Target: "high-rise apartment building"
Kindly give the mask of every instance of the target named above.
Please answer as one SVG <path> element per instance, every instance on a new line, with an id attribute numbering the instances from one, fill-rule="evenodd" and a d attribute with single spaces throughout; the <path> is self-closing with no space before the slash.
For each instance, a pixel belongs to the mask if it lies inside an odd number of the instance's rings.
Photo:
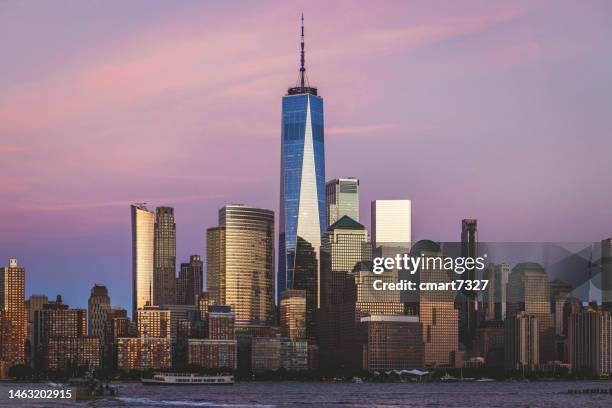
<path id="1" fill-rule="evenodd" d="M 174 217 L 174 209 L 171 207 L 157 207 L 154 228 L 154 249 L 153 274 L 154 278 L 153 287 L 153 305 L 170 304 L 175 304 L 176 270 L 176 227 Z"/>
<path id="2" fill-rule="evenodd" d="M 578 373 L 597 376 L 608 375 L 612 374 L 612 315 L 607 311 L 597 310 L 593 308 L 578 313 L 572 314 L 569 319 L 568 338 L 569 359 L 572 371 Z"/>
<path id="3" fill-rule="evenodd" d="M 145 204 L 138 203 L 131 206 L 132 248 L 132 275 L 133 281 L 132 308 L 133 318 L 135 321 L 136 315 L 136 311 L 148 304 L 153 306 L 154 281 L 153 276 L 154 236 L 155 214 L 146 208 Z"/>
<path id="4" fill-rule="evenodd" d="M 601 241 L 601 268 L 602 290 L 602 304 L 605 310 L 612 311 L 612 238 L 608 238 Z"/>
<path id="5" fill-rule="evenodd" d="M 171 338 L 171 314 L 170 310 L 162 309 L 156 306 L 147 306 L 142 309 L 137 310 L 137 316 L 136 323 L 138 336 Z"/>
<path id="6" fill-rule="evenodd" d="M 177 280 L 176 304 L 195 305 L 197 301 L 197 296 L 202 292 L 203 274 L 203 264 L 199 255 L 191 255 L 188 263 L 181 263 L 181 266 Z"/>
<path id="7" fill-rule="evenodd" d="M 31 295 L 29 299 L 25 303 L 26 310 L 27 316 L 27 328 L 26 351 L 26 359 L 28 362 L 32 362 L 35 356 L 34 355 L 35 350 L 34 345 L 34 335 L 35 313 L 37 311 L 42 310 L 44 304 L 48 304 L 48 297 L 45 295 Z"/>
<path id="8" fill-rule="evenodd" d="M 371 202 L 371 221 L 372 245 L 374 249 L 381 246 L 393 247 L 410 248 L 412 239 L 412 231 L 411 224 L 412 220 L 410 200 L 376 200 Z"/>
<path id="9" fill-rule="evenodd" d="M 17 364 L 23 364 L 25 361 L 25 346 L 27 331 L 27 317 L 25 305 L 25 268 L 19 267 L 16 259 L 10 259 L 8 266 L 0 269 L 0 323 L 1 327 L 0 338 L 0 361 L 5 362 L 9 366 Z"/>
<path id="10" fill-rule="evenodd" d="M 556 278 L 554 281 L 550 282 L 551 304 L 552 313 L 553 313 L 555 321 L 555 334 L 558 336 L 563 336 L 566 332 L 566 328 L 564 325 L 564 311 L 565 305 L 570 298 L 571 294 L 573 288 L 571 284 L 562 281 Z"/>
<path id="11" fill-rule="evenodd" d="M 274 299 L 274 213 L 269 210 L 241 205 L 228 205 L 219 210 L 219 227 L 208 229 L 207 234 L 207 290 L 216 305 L 230 305 L 236 316 L 236 324 L 241 325 L 255 325 L 270 324 L 275 320 Z"/>
<path id="12" fill-rule="evenodd" d="M 340 178 L 326 182 L 326 194 L 327 228 L 344 216 L 348 216 L 359 223 L 359 180 L 355 178 Z"/>
<path id="13" fill-rule="evenodd" d="M 322 235 L 326 229 L 324 135 L 324 117 L 323 100 L 318 94 L 317 89 L 307 84 L 304 60 L 304 29 L 302 24 L 301 61 L 300 73 L 297 86 L 289 88 L 282 101 L 281 146 L 280 208 L 279 219 L 279 260 L 277 298 L 280 299 L 280 293 L 288 288 L 306 290 L 308 299 L 317 296 L 319 273 L 319 249 Z"/>

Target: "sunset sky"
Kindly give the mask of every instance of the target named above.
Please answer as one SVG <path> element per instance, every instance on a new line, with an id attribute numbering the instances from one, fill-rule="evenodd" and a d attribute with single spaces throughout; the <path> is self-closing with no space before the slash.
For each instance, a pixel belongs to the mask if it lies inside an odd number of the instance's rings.
<path id="1" fill-rule="evenodd" d="M 179 262 L 185 262 L 190 254 L 205 254 L 205 229 L 217 224 L 217 210 L 225 204 L 242 203 L 278 210 L 281 98 L 297 80 L 299 63 L 299 16 L 305 14 L 307 74 L 325 100 L 326 178 L 353 176 L 361 179 L 361 218 L 369 227 L 369 202 L 374 199 L 404 198 L 413 200 L 413 233 L 415 239 L 458 240 L 461 218 L 478 217 L 481 241 L 596 241 L 612 235 L 612 2 L 600 1 L 341 2 L 63 1 L 0 1 L 0 265 L 15 257 L 27 268 L 27 293 L 61 294 L 71 306 L 84 306 L 93 283 L 107 284 L 113 304 L 129 307 L 131 298 L 130 202 L 175 206 Z"/>

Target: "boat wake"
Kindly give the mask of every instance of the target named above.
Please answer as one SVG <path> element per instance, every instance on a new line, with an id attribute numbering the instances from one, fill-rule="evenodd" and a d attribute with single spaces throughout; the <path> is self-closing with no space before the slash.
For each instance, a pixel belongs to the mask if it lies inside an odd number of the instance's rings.
<path id="1" fill-rule="evenodd" d="M 139 397 L 118 397 L 113 399 L 129 405 L 141 406 L 175 406 L 179 407 L 183 406 L 190 407 L 209 407 L 213 408 L 217 407 L 222 408 L 248 408 L 252 407 L 259 408 L 274 408 L 274 405 L 250 404 L 236 404 L 217 402 L 194 400 L 168 400 Z"/>

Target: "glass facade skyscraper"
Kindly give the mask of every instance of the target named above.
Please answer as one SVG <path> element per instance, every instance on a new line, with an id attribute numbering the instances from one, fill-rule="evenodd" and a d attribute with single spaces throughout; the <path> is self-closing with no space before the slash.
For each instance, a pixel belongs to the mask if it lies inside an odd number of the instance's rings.
<path id="1" fill-rule="evenodd" d="M 154 287 L 153 274 L 154 238 L 155 213 L 147 209 L 144 204 L 139 203 L 131 206 L 132 238 L 132 264 L 133 286 L 133 316 L 135 319 L 137 309 L 144 307 L 147 304 L 153 304 L 153 291 Z"/>
<path id="2" fill-rule="evenodd" d="M 327 221 L 327 228 L 344 216 L 348 216 L 359 223 L 359 180 L 355 178 L 341 178 L 328 181 L 326 185 L 326 199 Z"/>
<path id="3" fill-rule="evenodd" d="M 286 289 L 300 289 L 306 291 L 308 309 L 312 310 L 318 306 L 319 264 L 319 253 L 322 235 L 326 229 L 324 139 L 324 126 L 323 99 L 317 95 L 317 89 L 305 85 L 304 51 L 302 38 L 302 63 L 298 86 L 290 88 L 282 101 L 280 206 L 279 227 L 279 267 L 277 291 L 277 299 L 280 299 L 280 293 Z"/>

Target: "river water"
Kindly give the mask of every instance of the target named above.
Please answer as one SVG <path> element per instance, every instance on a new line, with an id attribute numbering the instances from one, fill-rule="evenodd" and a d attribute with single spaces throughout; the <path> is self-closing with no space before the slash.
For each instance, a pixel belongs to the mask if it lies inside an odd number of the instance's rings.
<path id="1" fill-rule="evenodd" d="M 8 390 L 12 388 L 28 388 L 29 384 L 0 384 L 0 406 L 61 407 L 67 406 L 100 407 L 219 407 L 227 408 L 250 407 L 407 407 L 550 407 L 612 407 L 612 394 L 567 394 L 570 389 L 612 389 L 612 382 L 595 381 L 591 382 L 521 382 L 455 383 L 300 383 L 286 382 L 238 383 L 233 386 L 172 386 L 146 387 L 136 383 L 118 384 L 120 394 L 117 398 L 82 402 L 49 400 L 25 401 L 8 400 Z M 42 384 L 32 384 L 31 388 L 40 388 Z"/>

